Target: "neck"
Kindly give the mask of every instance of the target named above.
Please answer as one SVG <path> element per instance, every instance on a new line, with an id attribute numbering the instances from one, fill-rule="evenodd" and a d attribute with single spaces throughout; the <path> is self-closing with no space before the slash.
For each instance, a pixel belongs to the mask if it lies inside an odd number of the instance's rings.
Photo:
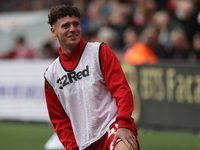
<path id="1" fill-rule="evenodd" d="M 61 46 L 62 52 L 63 53 L 70 57 L 72 56 L 72 51 L 79 48 L 79 44 L 75 46 Z"/>
<path id="2" fill-rule="evenodd" d="M 66 54 L 67 56 L 72 57 L 72 50 L 64 50 L 62 47 L 61 50 L 62 48 L 62 53 Z"/>

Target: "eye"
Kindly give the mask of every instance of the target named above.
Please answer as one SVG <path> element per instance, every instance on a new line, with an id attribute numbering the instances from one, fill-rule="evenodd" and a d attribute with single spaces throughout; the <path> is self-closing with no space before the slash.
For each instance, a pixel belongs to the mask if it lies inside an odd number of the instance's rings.
<path id="1" fill-rule="evenodd" d="M 80 22 L 78 21 L 77 21 L 72 24 L 75 26 L 79 26 Z"/>
<path id="2" fill-rule="evenodd" d="M 70 26 L 70 24 L 68 23 L 66 23 L 61 26 L 62 28 L 66 28 Z"/>

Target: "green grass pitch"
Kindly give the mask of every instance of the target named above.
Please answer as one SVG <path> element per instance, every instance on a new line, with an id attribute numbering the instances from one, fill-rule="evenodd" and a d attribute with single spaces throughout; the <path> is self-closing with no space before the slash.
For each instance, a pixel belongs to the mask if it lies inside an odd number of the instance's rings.
<path id="1" fill-rule="evenodd" d="M 49 124 L 44 124 L 29 123 L 9 122 L 2 122 L 1 120 L 0 125 L 0 150 L 45 150 L 44 145 L 49 138 L 53 133 L 53 131 Z M 195 134 L 186 132 L 156 131 L 140 129 L 139 127 L 139 133 L 138 137 L 140 144 L 140 146 L 141 150 L 199 150 L 200 148 L 200 133 Z"/>

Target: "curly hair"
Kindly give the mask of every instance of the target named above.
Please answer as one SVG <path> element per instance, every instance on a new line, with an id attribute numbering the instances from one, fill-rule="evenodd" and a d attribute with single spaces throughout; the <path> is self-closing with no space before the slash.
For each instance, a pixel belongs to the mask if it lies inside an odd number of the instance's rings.
<path id="1" fill-rule="evenodd" d="M 56 22 L 57 22 L 58 19 L 68 16 L 72 17 L 73 16 L 80 18 L 80 12 L 78 8 L 74 6 L 63 4 L 61 5 L 60 5 L 52 7 L 48 16 L 48 24 L 52 25 L 51 26 Z"/>

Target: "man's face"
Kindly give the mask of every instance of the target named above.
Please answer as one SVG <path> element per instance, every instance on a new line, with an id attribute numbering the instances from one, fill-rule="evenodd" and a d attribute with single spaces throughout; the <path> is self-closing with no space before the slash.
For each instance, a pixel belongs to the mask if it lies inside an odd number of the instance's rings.
<path id="1" fill-rule="evenodd" d="M 57 22 L 55 22 L 51 28 L 51 31 L 54 36 L 58 38 L 60 45 L 62 49 L 70 49 L 70 50 L 78 48 L 81 37 L 81 27 L 80 23 L 79 18 L 74 16 L 70 17 L 71 16 L 66 16 L 66 17 L 58 19 Z"/>

